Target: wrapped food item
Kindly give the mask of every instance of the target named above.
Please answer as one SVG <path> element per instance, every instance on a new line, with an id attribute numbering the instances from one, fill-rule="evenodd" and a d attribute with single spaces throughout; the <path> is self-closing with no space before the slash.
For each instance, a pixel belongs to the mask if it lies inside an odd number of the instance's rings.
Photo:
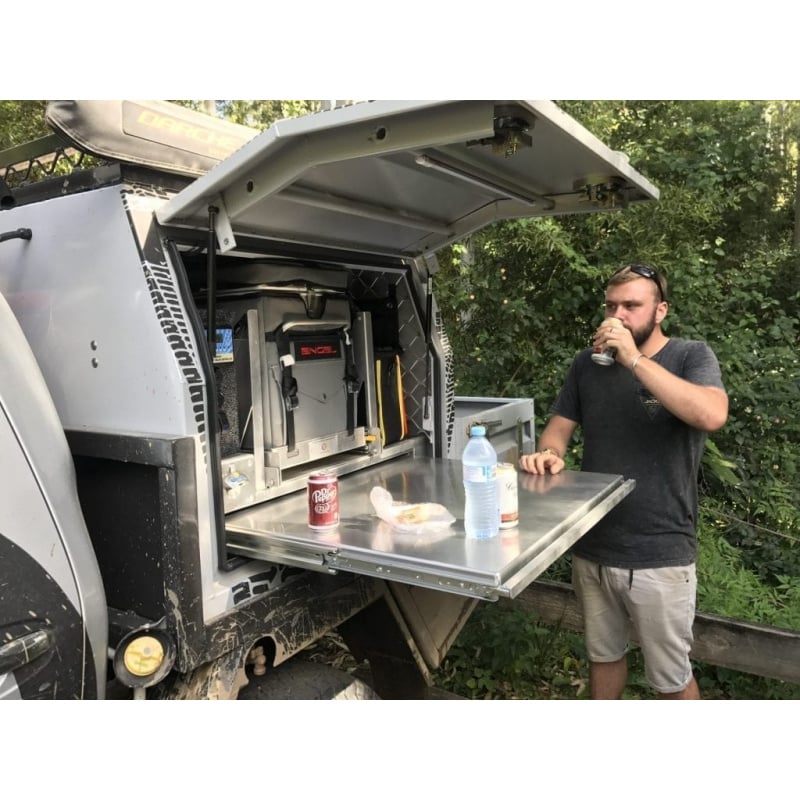
<path id="1" fill-rule="evenodd" d="M 375 486 L 370 493 L 370 500 L 378 516 L 396 530 L 405 533 L 423 533 L 427 531 L 436 531 L 449 526 L 455 521 L 455 517 L 443 505 L 431 502 L 413 503 L 406 503 L 393 500 L 391 493 L 381 487 Z"/>

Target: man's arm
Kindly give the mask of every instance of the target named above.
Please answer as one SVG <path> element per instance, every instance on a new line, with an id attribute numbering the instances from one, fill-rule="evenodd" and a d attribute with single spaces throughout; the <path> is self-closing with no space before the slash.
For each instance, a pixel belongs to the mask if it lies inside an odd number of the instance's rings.
<path id="1" fill-rule="evenodd" d="M 696 384 L 676 375 L 650 359 L 638 349 L 629 330 L 619 326 L 612 329 L 607 329 L 598 341 L 604 346 L 613 346 L 616 350 L 616 362 L 631 370 L 644 387 L 670 412 L 690 426 L 709 433 L 717 430 L 725 424 L 728 414 L 728 396 L 724 389 L 714 386 Z"/>
<path id="2" fill-rule="evenodd" d="M 727 393 L 719 387 L 697 385 L 675 375 L 647 357 L 637 353 L 625 366 L 631 369 L 642 384 L 668 411 L 692 427 L 711 433 L 721 428 L 727 420 L 729 403 Z"/>
<path id="3" fill-rule="evenodd" d="M 572 436 L 577 426 L 577 422 L 555 414 L 548 422 L 539 438 L 539 450 L 535 453 L 522 456 L 519 461 L 519 465 L 522 470 L 536 474 L 542 474 L 548 471 L 553 474 L 560 472 L 564 467 L 564 456 Z"/>

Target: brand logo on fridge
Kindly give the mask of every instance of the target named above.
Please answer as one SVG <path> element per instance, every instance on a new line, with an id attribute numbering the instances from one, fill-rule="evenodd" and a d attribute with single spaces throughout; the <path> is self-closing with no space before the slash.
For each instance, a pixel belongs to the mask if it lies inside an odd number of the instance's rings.
<path id="1" fill-rule="evenodd" d="M 340 343 L 337 337 L 326 337 L 326 338 L 301 341 L 296 342 L 294 346 L 294 354 L 296 361 L 306 361 L 315 360 L 336 359 L 341 357 Z"/>
<path id="2" fill-rule="evenodd" d="M 300 350 L 300 354 L 302 357 L 325 356 L 338 356 L 338 350 L 335 346 L 324 344 L 326 345 L 301 345 Z"/>

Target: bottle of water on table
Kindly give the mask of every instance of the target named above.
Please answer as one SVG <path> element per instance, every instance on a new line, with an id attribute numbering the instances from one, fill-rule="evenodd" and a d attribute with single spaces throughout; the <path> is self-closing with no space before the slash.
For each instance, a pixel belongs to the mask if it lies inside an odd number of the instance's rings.
<path id="1" fill-rule="evenodd" d="M 500 522 L 499 491 L 497 476 L 497 454 L 486 436 L 485 426 L 473 425 L 470 431 L 470 436 L 462 456 L 463 479 L 465 494 L 465 505 L 464 520 L 467 537 L 479 539 L 490 538 L 498 534 Z"/>

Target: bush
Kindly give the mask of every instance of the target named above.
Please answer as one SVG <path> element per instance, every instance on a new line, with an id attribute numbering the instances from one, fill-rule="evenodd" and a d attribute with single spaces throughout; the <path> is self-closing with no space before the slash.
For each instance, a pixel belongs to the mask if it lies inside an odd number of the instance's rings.
<path id="1" fill-rule="evenodd" d="M 581 637 L 540 623 L 530 614 L 512 605 L 480 603 L 465 626 L 436 676 L 436 685 L 471 699 L 574 699 L 587 696 L 588 667 Z"/>

